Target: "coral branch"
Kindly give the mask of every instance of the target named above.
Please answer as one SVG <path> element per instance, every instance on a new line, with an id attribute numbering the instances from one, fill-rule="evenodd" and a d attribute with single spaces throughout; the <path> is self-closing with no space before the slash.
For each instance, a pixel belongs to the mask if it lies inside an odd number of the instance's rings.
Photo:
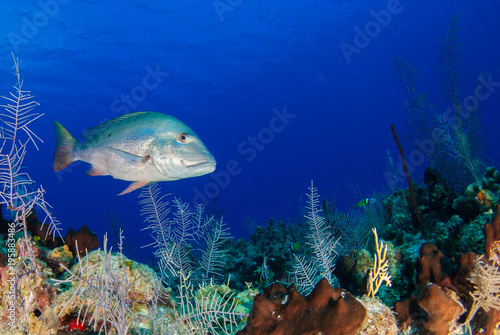
<path id="1" fill-rule="evenodd" d="M 389 262 L 387 258 L 387 244 L 385 244 L 381 241 L 379 245 L 379 243 L 376 228 L 372 228 L 373 233 L 375 238 L 376 254 L 374 261 L 374 267 L 370 270 L 369 274 L 368 283 L 368 291 L 367 296 L 373 299 L 383 283 L 385 283 L 386 286 L 391 287 L 391 276 L 388 271 L 389 269 Z"/>
<path id="2" fill-rule="evenodd" d="M 409 187 L 411 198 L 414 206 L 416 218 L 419 225 L 419 228 L 422 229 L 423 227 L 422 221 L 418 209 L 413 189 L 409 173 L 405 159 L 403 149 L 400 143 L 397 135 L 395 129 L 394 125 L 391 124 L 391 130 L 394 138 L 397 144 L 400 154 L 406 177 Z"/>

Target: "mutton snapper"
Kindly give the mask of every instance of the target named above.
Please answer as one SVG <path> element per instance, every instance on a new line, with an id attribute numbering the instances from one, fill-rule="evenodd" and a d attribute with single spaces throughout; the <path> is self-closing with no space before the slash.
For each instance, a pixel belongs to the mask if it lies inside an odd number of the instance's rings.
<path id="1" fill-rule="evenodd" d="M 117 179 L 133 181 L 120 195 L 128 193 L 151 182 L 176 180 L 204 175 L 215 170 L 216 162 L 214 158 L 197 135 L 184 123 L 172 116 L 154 112 L 134 112 L 113 119 L 86 130 L 83 134 L 84 142 L 78 142 L 62 125 L 55 121 L 56 139 L 56 148 L 53 159 L 53 167 L 56 172 L 63 169 L 73 162 L 80 160 L 93 165 L 86 173 L 92 176 L 98 176 L 109 175 Z"/>

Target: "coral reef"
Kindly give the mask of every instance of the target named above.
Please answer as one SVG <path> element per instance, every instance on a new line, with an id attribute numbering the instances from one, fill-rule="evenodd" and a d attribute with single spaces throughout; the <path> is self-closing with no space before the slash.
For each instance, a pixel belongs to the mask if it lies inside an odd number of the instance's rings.
<path id="1" fill-rule="evenodd" d="M 71 227 L 65 237 L 65 243 L 70 249 L 73 254 L 77 253 L 81 256 L 85 254 L 86 250 L 89 251 L 93 250 L 99 247 L 98 236 L 90 230 L 87 225 L 82 225 L 82 227 L 75 232 Z"/>
<path id="2" fill-rule="evenodd" d="M 362 324 L 355 334 L 360 335 L 376 335 L 380 334 L 393 335 L 398 334 L 398 329 L 396 317 L 394 311 L 389 307 L 383 303 L 377 298 L 372 298 L 362 297 L 360 300 L 364 306 L 367 312 L 366 316 Z"/>
<path id="3" fill-rule="evenodd" d="M 348 292 L 340 288 L 334 289 L 330 286 L 326 279 L 322 279 L 308 296 L 304 297 L 299 294 L 294 285 L 289 290 L 280 284 L 272 284 L 265 289 L 263 294 L 255 296 L 251 314 L 250 314 L 246 328 L 236 334 L 242 335 L 261 334 L 278 334 L 297 335 L 322 333 L 326 335 L 345 334 L 355 334 L 362 324 L 367 314 L 364 305 Z"/>
<path id="4" fill-rule="evenodd" d="M 31 211 L 26 219 L 27 226 L 32 236 L 38 236 L 43 245 L 51 249 L 60 246 L 63 242 L 61 238 L 57 238 L 49 233 L 50 225 L 43 223 L 39 221 L 35 211 L 31 209 Z"/>
<path id="5" fill-rule="evenodd" d="M 454 265 L 449 262 L 446 256 L 432 243 L 428 242 L 423 244 L 421 247 L 417 263 L 417 272 L 416 281 L 418 285 L 423 286 L 430 282 L 439 284 L 442 287 L 446 287 L 452 289 L 456 289 L 455 287 L 451 282 L 449 275 L 454 269 Z"/>
<path id="6" fill-rule="evenodd" d="M 116 318 L 123 313 L 127 314 L 119 319 L 122 323 L 134 328 L 138 326 L 133 322 L 139 322 L 139 318 L 133 317 L 147 314 L 149 304 L 154 300 L 156 293 L 155 284 L 158 280 L 156 274 L 147 266 L 127 259 L 121 254 L 113 255 L 104 250 L 99 250 L 91 253 L 83 258 L 68 271 L 72 276 L 68 279 L 55 281 L 57 285 L 66 283 L 70 283 L 71 287 L 58 295 L 55 300 L 56 311 L 62 321 L 60 327 L 65 330 L 83 307 L 85 311 L 84 318 L 77 320 L 81 323 L 92 325 L 94 330 L 104 327 L 115 326 Z M 126 308 L 121 310 L 122 304 L 126 304 Z M 103 321 L 110 324 L 101 324 L 102 319 Z"/>
<path id="7" fill-rule="evenodd" d="M 229 333 L 234 333 L 238 324 L 249 312 L 252 300 L 257 292 L 250 288 L 237 294 L 226 285 L 203 285 L 195 290 L 186 282 L 180 292 L 173 292 L 171 288 L 164 288 L 155 272 L 147 266 L 128 259 L 120 253 L 112 254 L 105 250 L 99 250 L 79 259 L 77 263 L 69 267 L 74 262 L 69 247 L 65 245 L 51 250 L 44 247 L 37 247 L 37 265 L 40 271 L 40 275 L 35 274 L 30 263 L 23 265 L 21 255 L 15 257 L 18 274 L 24 273 L 22 277 L 10 273 L 4 263 L 0 270 L 1 289 L 0 294 L 0 333 L 12 335 L 39 334 L 49 335 L 62 334 L 84 334 L 113 333 L 124 334 L 139 333 L 143 334 L 156 333 L 166 334 L 171 331 L 178 334 L 193 335 L 192 329 L 216 329 L 218 324 Z M 114 327 L 119 319 L 125 328 Z M 17 244 L 24 244 L 21 238 Z M 61 273 L 60 267 L 66 271 Z"/>
<path id="8" fill-rule="evenodd" d="M 453 201 L 456 197 L 455 191 L 451 188 L 438 170 L 428 167 L 424 173 L 424 184 L 426 185 L 428 193 L 428 209 L 424 212 L 427 214 L 431 213 L 436 216 L 437 219 L 441 221 L 448 221 L 452 215 L 453 209 L 452 207 Z"/>
<path id="9" fill-rule="evenodd" d="M 116 331 L 121 334 L 142 332 L 164 334 L 167 330 L 181 334 L 193 334 L 193 329 L 203 329 L 210 333 L 223 332 L 229 334 L 241 329 L 239 334 L 366 334 L 412 332 L 435 334 L 464 334 L 464 328 L 484 329 L 486 334 L 492 334 L 500 317 L 495 304 L 500 298 L 494 286 L 488 286 L 486 282 L 500 283 L 500 270 L 496 262 L 500 246 L 500 206 L 491 221 L 492 205 L 498 203 L 498 171 L 489 168 L 486 176 L 481 179 L 481 189 L 491 195 L 480 198 L 473 194 L 479 190 L 472 184 L 459 196 L 445 186 L 446 181 L 434 171 L 427 176 L 427 188 L 416 187 L 417 198 L 421 206 L 424 232 L 415 234 L 412 213 L 407 210 L 409 192 L 396 191 L 383 201 L 386 220 L 397 218 L 399 229 L 381 229 L 384 241 L 377 254 L 380 265 L 386 264 L 386 276 L 392 280 L 392 288 L 381 286 L 377 298 L 355 298 L 350 292 L 365 296 L 369 272 L 378 267 L 370 251 L 364 249 L 347 252 L 337 260 L 333 274 L 339 279 L 340 287 L 332 288 L 325 279 L 309 278 L 316 285 L 309 295 L 301 295 L 300 287 L 292 284 L 271 284 L 259 295 L 258 288 L 279 275 L 282 279 L 293 273 L 293 259 L 315 257 L 307 246 L 289 247 L 308 234 L 310 227 L 270 221 L 266 227 L 259 227 L 249 241 L 226 240 L 218 246 L 228 251 L 219 258 L 227 260 L 223 272 L 232 274 L 226 285 L 200 281 L 196 273 L 178 276 L 179 283 L 171 281 L 171 288 L 163 288 L 157 274 L 148 267 L 128 259 L 120 253 L 112 254 L 105 250 L 91 252 L 86 256 L 74 255 L 67 244 L 53 248 L 35 234 L 27 244 L 19 234 L 15 249 L 17 266 L 22 277 L 16 284 L 22 304 L 16 309 L 20 320 L 14 328 L 7 327 L 9 314 L 5 298 L 2 303 L 2 330 L 13 329 L 12 335 L 26 330 L 35 333 L 54 334 Z M 474 215 L 462 213 L 449 204 L 461 196 L 471 202 L 483 203 Z M 5 256 L 1 256 L 0 274 L 2 283 L 2 295 L 6 297 L 11 289 Z M 437 203 L 446 204 L 446 211 L 431 202 L 434 193 Z M 24 261 L 27 255 L 35 256 L 36 264 Z M 242 282 L 245 277 L 250 279 L 245 290 Z M 98 239 L 89 232 L 91 245 Z M 316 221 L 324 214 L 313 211 Z M 112 319 L 111 315 L 119 315 L 123 311 L 122 319 Z M 39 277 L 33 271 L 35 265 L 39 270 Z M 62 284 L 54 288 L 53 279 Z M 122 330 L 116 326 L 124 319 Z M 76 234 L 67 240 L 79 240 Z M 230 288 L 238 285 L 240 292 Z"/>
<path id="10" fill-rule="evenodd" d="M 68 268 L 74 259 L 74 256 L 67 245 L 63 245 L 52 250 L 48 251 L 46 258 L 47 264 L 53 269 L 54 273 L 59 274 L 63 272 L 64 270 L 63 266 Z"/>
<path id="11" fill-rule="evenodd" d="M 291 262 L 294 253 L 299 255 L 304 252 L 301 247 L 297 250 L 291 250 L 291 246 L 295 243 L 299 243 L 304 241 L 305 229 L 301 223 L 295 224 L 287 224 L 282 221 L 278 221 L 271 218 L 264 227 L 256 226 L 256 232 L 247 239 L 239 239 L 235 241 L 227 241 L 225 246 L 228 251 L 226 255 L 224 273 L 231 273 L 231 283 L 239 289 L 244 289 L 244 282 L 251 282 L 265 287 L 275 280 L 285 280 L 292 270 Z M 264 260 L 264 256 L 267 258 L 268 274 L 269 283 L 261 282 L 261 266 Z"/>
<path id="12" fill-rule="evenodd" d="M 389 251 L 387 258 L 390 262 L 389 271 L 395 277 L 393 281 L 395 286 L 387 291 L 398 294 L 399 299 L 393 299 L 397 320 L 400 331 L 416 331 L 434 334 L 461 334 L 465 332 L 463 323 L 471 311 L 478 311 L 477 316 L 471 316 L 471 327 L 478 329 L 485 329 L 486 334 L 491 334 L 499 319 L 499 313 L 494 306 L 487 311 L 477 307 L 484 294 L 476 290 L 488 290 L 485 279 L 490 277 L 489 282 L 495 282 L 497 273 L 491 262 L 493 252 L 500 243 L 500 207 L 494 220 L 490 222 L 491 207 L 484 207 L 484 198 L 492 204 L 498 202 L 498 186 L 498 174 L 495 169 L 488 169 L 487 174 L 481 180 L 481 190 L 487 189 L 492 196 L 478 197 L 476 193 L 480 189 L 469 186 L 461 196 L 477 203 L 483 202 L 481 210 L 473 213 L 462 207 L 460 212 L 452 205 L 457 196 L 455 191 L 446 186 L 446 181 L 435 171 L 427 171 L 427 190 L 418 187 L 416 193 L 421 207 L 425 233 L 415 235 L 414 226 L 408 222 L 414 219 L 407 209 L 409 194 L 398 190 L 388 197 L 384 203 L 390 223 L 391 218 L 400 217 L 395 230 L 387 229 L 384 234 L 393 241 L 387 243 Z M 282 329 L 288 331 L 291 313 L 285 312 L 285 307 L 291 304 L 282 297 L 288 296 L 294 297 L 295 286 L 288 290 L 278 285 L 268 287 L 262 296 L 255 298 L 253 311 L 249 319 L 246 330 L 249 334 L 258 332 L 277 334 Z M 364 289 L 367 271 L 372 268 L 373 260 L 369 252 L 362 250 L 348 253 L 339 258 L 335 272 L 338 276 L 341 287 L 348 287 L 351 292 L 366 293 Z M 496 304 L 498 292 L 482 303 Z M 484 250 L 484 255 L 478 263 L 478 251 Z M 477 233 L 485 227 L 485 235 Z M 387 300 L 382 289 L 382 299 Z M 277 320 L 278 316 L 288 321 Z M 438 220 L 446 220 L 445 224 Z"/>
<path id="13" fill-rule="evenodd" d="M 9 263 L 4 267 L 0 268 L 0 275 L 2 284 L 0 295 L 0 331 L 4 334 L 20 334 L 24 332 L 31 334 L 55 334 L 59 323 L 57 316 L 54 312 L 54 301 L 57 294 L 57 289 L 51 283 L 50 278 L 54 278 L 55 276 L 51 268 L 47 265 L 46 251 L 43 247 L 31 246 L 36 250 L 29 253 L 37 255 L 36 264 L 25 262 L 23 256 L 19 255 L 19 251 L 23 251 L 26 244 L 21 237 L 17 242 L 16 246 L 17 254 L 16 258 L 9 257 Z M 37 274 L 35 268 L 39 271 Z"/>
<path id="14" fill-rule="evenodd" d="M 500 205 L 493 221 L 485 225 L 485 252 L 480 259 L 476 253 L 470 252 L 461 254 L 458 260 L 447 258 L 435 244 L 428 242 L 423 244 L 418 258 L 416 282 L 419 287 L 419 299 L 415 296 L 397 302 L 394 306 L 400 328 L 412 326 L 421 329 L 427 329 L 434 334 L 447 334 L 453 332 L 463 333 L 462 325 L 455 322 L 461 317 L 467 316 L 466 326 L 473 324 L 476 329 L 484 329 L 484 334 L 492 334 L 496 324 L 500 321 L 498 309 L 500 305 L 500 291 L 494 286 L 497 279 L 500 284 L 500 264 L 495 264 L 497 245 L 500 245 Z M 475 316 L 482 304 L 487 307 Z"/>
<path id="15" fill-rule="evenodd" d="M 458 327 L 457 323 L 451 324 L 457 320 L 459 316 L 463 314 L 465 310 L 461 303 L 456 300 L 458 298 L 453 298 L 445 293 L 438 285 L 433 284 L 429 284 L 420 292 L 420 296 L 418 300 L 418 304 L 427 314 L 425 325 L 425 328 L 429 330 L 430 333 L 437 335 L 446 335 Z"/>

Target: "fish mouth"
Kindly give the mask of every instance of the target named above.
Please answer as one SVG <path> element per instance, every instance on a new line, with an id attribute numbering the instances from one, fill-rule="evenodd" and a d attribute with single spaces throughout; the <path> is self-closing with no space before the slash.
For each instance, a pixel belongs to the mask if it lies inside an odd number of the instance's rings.
<path id="1" fill-rule="evenodd" d="M 187 168 L 205 173 L 209 173 L 214 171 L 215 170 L 216 162 L 215 160 L 208 160 L 200 162 L 195 162 L 185 165 L 188 167 Z"/>

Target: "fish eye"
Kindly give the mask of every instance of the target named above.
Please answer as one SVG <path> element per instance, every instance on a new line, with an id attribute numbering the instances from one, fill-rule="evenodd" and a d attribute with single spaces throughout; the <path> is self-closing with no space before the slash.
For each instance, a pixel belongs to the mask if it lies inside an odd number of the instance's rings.
<path id="1" fill-rule="evenodd" d="M 178 138 L 181 143 L 188 143 L 190 139 L 190 138 L 189 134 L 185 133 L 183 133 L 179 135 L 179 138 Z"/>

